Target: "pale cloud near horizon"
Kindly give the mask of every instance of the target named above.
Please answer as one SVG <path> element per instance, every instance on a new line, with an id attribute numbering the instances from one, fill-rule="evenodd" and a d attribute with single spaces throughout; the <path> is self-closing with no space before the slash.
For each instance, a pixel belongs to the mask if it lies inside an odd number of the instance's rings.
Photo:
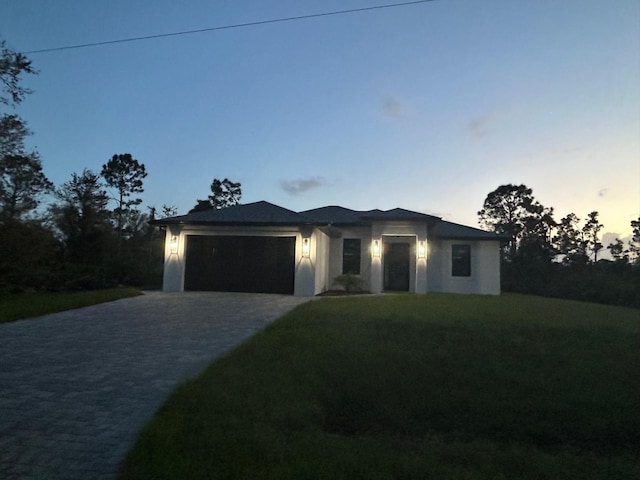
<path id="1" fill-rule="evenodd" d="M 326 184 L 325 178 L 318 176 L 289 180 L 280 180 L 280 188 L 290 195 L 297 195 L 320 187 Z"/>
<path id="2" fill-rule="evenodd" d="M 602 250 L 598 254 L 598 258 L 607 259 L 611 261 L 612 257 L 607 247 L 611 244 L 615 243 L 615 239 L 620 239 L 624 244 L 626 249 L 632 237 L 631 235 L 626 236 L 622 236 L 618 233 L 612 232 L 605 232 L 601 238 L 601 242 L 603 246 Z"/>

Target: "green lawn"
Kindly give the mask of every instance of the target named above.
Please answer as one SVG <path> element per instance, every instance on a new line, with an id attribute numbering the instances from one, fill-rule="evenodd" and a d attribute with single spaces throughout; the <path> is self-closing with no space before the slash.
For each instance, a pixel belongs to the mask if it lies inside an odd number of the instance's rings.
<path id="1" fill-rule="evenodd" d="M 139 295 L 139 289 L 131 288 L 113 288 L 115 289 L 74 292 L 24 294 L 9 294 L 0 296 L 0 323 L 8 322 L 31 317 L 62 311 Z"/>
<path id="2" fill-rule="evenodd" d="M 180 386 L 141 434 L 122 467 L 120 479 L 457 479 L 640 479 L 640 319 L 639 310 L 520 295 L 489 297 L 432 294 L 323 299 L 302 305 L 212 365 L 201 376 Z"/>

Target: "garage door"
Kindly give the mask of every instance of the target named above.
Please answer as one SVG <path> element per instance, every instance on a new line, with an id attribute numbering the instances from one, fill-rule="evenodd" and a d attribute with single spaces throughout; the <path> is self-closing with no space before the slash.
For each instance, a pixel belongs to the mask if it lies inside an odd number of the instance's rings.
<path id="1" fill-rule="evenodd" d="M 185 290 L 196 290 L 294 294 L 295 249 L 295 237 L 218 236 L 187 236 L 186 253 Z"/>

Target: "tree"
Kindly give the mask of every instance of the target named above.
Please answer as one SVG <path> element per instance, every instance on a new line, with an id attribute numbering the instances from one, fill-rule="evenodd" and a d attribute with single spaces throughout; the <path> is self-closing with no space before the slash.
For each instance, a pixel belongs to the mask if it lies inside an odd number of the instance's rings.
<path id="1" fill-rule="evenodd" d="M 38 206 L 40 196 L 53 188 L 52 184 L 43 173 L 41 162 L 35 155 L 5 155 L 0 160 L 0 224 L 12 220 L 19 220 Z"/>
<path id="2" fill-rule="evenodd" d="M 552 240 L 557 250 L 558 254 L 563 255 L 562 262 L 565 264 L 582 264 L 586 263 L 587 259 L 582 233 L 578 226 L 580 220 L 574 213 L 570 213 L 562 219 L 557 225 L 556 234 Z"/>
<path id="3" fill-rule="evenodd" d="M 178 212 L 177 208 L 173 205 L 169 205 L 163 204 L 161 209 L 162 211 L 162 218 L 166 218 L 170 217 L 175 216 L 179 213 Z"/>
<path id="4" fill-rule="evenodd" d="M 117 190 L 117 195 L 115 199 L 117 207 L 113 210 L 116 220 L 116 229 L 118 233 L 119 241 L 119 252 L 121 243 L 120 238 L 122 234 L 127 212 L 128 214 L 134 205 L 138 205 L 143 201 L 139 198 L 130 198 L 134 193 L 143 193 L 143 180 L 147 175 L 145 166 L 132 157 L 130 153 L 115 155 L 102 167 L 101 174 L 108 186 Z"/>
<path id="5" fill-rule="evenodd" d="M 0 81 L 2 84 L 3 95 L 0 95 L 0 103 L 7 105 L 17 105 L 24 99 L 25 95 L 31 93 L 30 89 L 20 86 L 20 78 L 21 74 L 26 73 L 33 74 L 37 73 L 33 67 L 30 60 L 22 54 L 8 49 L 4 40 L 0 40 Z"/>
<path id="6" fill-rule="evenodd" d="M 640 265 L 640 217 L 636 220 L 631 220 L 630 224 L 632 228 L 632 235 L 629 241 L 629 251 L 634 257 L 634 262 Z"/>
<path id="7" fill-rule="evenodd" d="M 26 289 L 31 289 L 55 288 L 58 284 L 55 273 L 60 265 L 60 243 L 54 236 L 51 230 L 37 220 L 24 220 L 20 222 L 12 221 L 0 227 L 0 291 L 8 290 L 14 292 L 20 292 Z"/>
<path id="8" fill-rule="evenodd" d="M 583 238 L 585 243 L 585 248 L 587 252 L 591 252 L 593 255 L 593 261 L 597 263 L 597 257 L 598 253 L 603 247 L 599 240 L 599 233 L 604 227 L 604 225 L 599 223 L 597 210 L 589 213 L 586 222 L 582 229 Z"/>
<path id="9" fill-rule="evenodd" d="M 125 213 L 123 223 L 123 229 L 122 229 L 124 238 L 129 239 L 136 237 L 149 235 L 148 234 L 150 227 L 148 223 L 151 219 L 149 215 L 144 213 L 138 209 L 132 208 Z"/>
<path id="10" fill-rule="evenodd" d="M 549 224 L 553 221 L 551 217 L 552 211 L 548 211 L 538 202 L 533 197 L 532 190 L 524 185 L 516 185 L 508 184 L 500 186 L 495 190 L 489 193 L 484 202 L 483 207 L 478 213 L 481 225 L 497 233 L 507 235 L 510 239 L 508 245 L 507 258 L 512 260 L 515 256 L 523 238 L 528 237 L 529 242 L 536 236 L 542 234 L 542 231 L 536 231 L 532 228 L 544 217 Z"/>
<path id="11" fill-rule="evenodd" d="M 213 194 L 208 196 L 208 200 L 197 200 L 197 204 L 188 212 L 190 213 L 209 210 L 213 209 L 217 210 L 239 204 L 240 199 L 242 194 L 241 189 L 241 184 L 233 182 L 226 178 L 221 181 L 215 177 L 210 187 Z"/>
<path id="12" fill-rule="evenodd" d="M 51 281 L 54 266 L 58 260 L 59 245 L 49 228 L 29 214 L 39 205 L 41 195 L 51 190 L 52 185 L 43 173 L 40 160 L 36 151 L 29 152 L 25 149 L 24 140 L 30 133 L 24 121 L 17 115 L 4 109 L 15 109 L 32 90 L 21 85 L 22 74 L 37 74 L 27 57 L 6 47 L 6 42 L 0 38 L 0 107 L 4 107 L 0 113 L 0 244 L 3 250 L 0 254 L 0 287 L 18 291 L 24 288 L 41 288 L 47 286 Z"/>
<path id="13" fill-rule="evenodd" d="M 558 225 L 553 218 L 554 208 L 542 208 L 542 210 L 537 210 L 523 220 L 523 229 L 518 250 L 518 254 L 525 257 L 530 261 L 540 261 L 547 262 L 554 258 L 557 253 L 552 241 L 552 231 Z"/>
<path id="14" fill-rule="evenodd" d="M 616 262 L 624 263 L 628 263 L 629 257 L 629 250 L 624 248 L 624 243 L 617 237 L 614 242 L 608 245 L 607 248 Z"/>
<path id="15" fill-rule="evenodd" d="M 59 201 L 50 208 L 54 223 L 61 235 L 65 246 L 66 257 L 69 262 L 80 264 L 101 264 L 108 248 L 108 239 L 111 229 L 109 221 L 110 214 L 107 208 L 109 197 L 102 184 L 98 175 L 86 169 L 80 175 L 73 173 L 70 181 L 65 183 L 54 192 Z"/>
<path id="16" fill-rule="evenodd" d="M 36 70 L 32 67 L 31 63 L 23 54 L 15 52 L 7 48 L 4 40 L 0 40 L 0 104 L 9 107 L 14 108 L 22 102 L 27 94 L 32 94 L 31 90 L 20 85 L 21 74 L 37 74 Z M 0 117 L 0 158 L 9 155 L 25 155 L 24 140 L 30 133 L 25 123 L 18 115 L 11 113 L 3 113 Z M 31 156 L 35 157 L 38 155 L 32 152 Z"/>
<path id="17" fill-rule="evenodd" d="M 39 195 L 50 190 L 52 185 L 42 171 L 42 166 L 36 152 L 26 153 L 24 146 L 24 138 L 30 134 L 25 124 L 18 115 L 3 113 L 0 117 L 0 222 L 4 222 L 21 219 L 25 214 L 37 207 Z M 7 48 L 4 40 L 0 40 L 0 104 L 14 108 L 21 103 L 30 90 L 20 85 L 21 74 L 37 74 L 30 61 L 22 54 L 15 52 Z"/>
<path id="18" fill-rule="evenodd" d="M 143 280 L 144 284 L 155 289 L 162 285 L 165 231 L 159 227 L 147 224 L 147 237 L 146 254 L 139 255 L 140 258 L 146 258 L 146 264 L 143 269 L 144 273 Z M 163 204 L 160 210 L 160 216 L 158 217 L 158 213 L 155 206 L 148 207 L 149 211 L 148 220 L 152 221 L 158 218 L 165 218 L 176 216 L 178 212 L 176 206 Z"/>
<path id="19" fill-rule="evenodd" d="M 24 140 L 30 133 L 24 122 L 16 114 L 5 114 L 0 119 L 0 158 L 9 155 L 16 155 L 25 154 L 24 144 Z"/>

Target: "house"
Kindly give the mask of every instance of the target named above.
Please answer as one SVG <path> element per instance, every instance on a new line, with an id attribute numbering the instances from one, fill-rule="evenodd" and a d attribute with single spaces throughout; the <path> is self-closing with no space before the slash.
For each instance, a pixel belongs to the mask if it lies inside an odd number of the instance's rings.
<path id="1" fill-rule="evenodd" d="M 301 212 L 295 212 L 264 201 L 217 210 L 201 211 L 151 222 L 166 229 L 163 291 L 205 290 L 293 294 L 297 296 L 312 296 L 333 288 L 334 278 L 344 273 L 359 275 L 370 292 L 446 292 L 496 295 L 500 293 L 500 235 L 445 221 L 438 217 L 402 209 L 357 211 L 337 206 L 329 206 Z"/>

